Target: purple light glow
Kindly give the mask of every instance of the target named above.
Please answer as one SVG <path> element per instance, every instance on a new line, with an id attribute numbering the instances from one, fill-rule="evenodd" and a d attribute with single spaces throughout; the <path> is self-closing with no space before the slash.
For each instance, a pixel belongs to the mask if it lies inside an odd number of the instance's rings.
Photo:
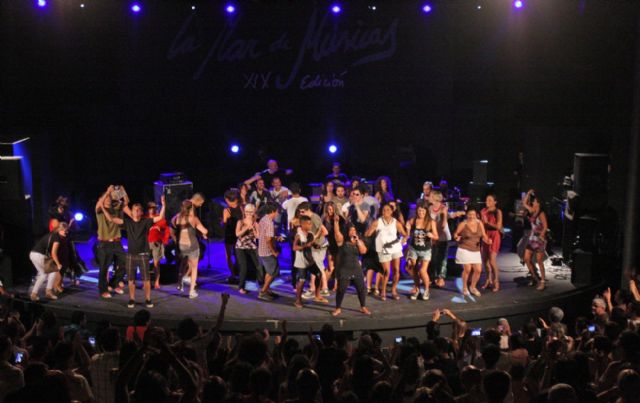
<path id="1" fill-rule="evenodd" d="M 328 147 L 328 151 L 332 154 L 335 154 L 336 153 L 338 149 L 336 145 L 332 144 Z"/>
<path id="2" fill-rule="evenodd" d="M 45 0 L 37 0 L 37 6 L 41 8 L 42 8 L 46 7 L 47 3 L 47 1 Z"/>
<path id="3" fill-rule="evenodd" d="M 240 147 L 238 145 L 234 144 L 232 146 L 231 144 L 230 150 L 233 154 L 237 154 L 240 150 Z"/>
<path id="4" fill-rule="evenodd" d="M 515 0 L 517 1 L 514 1 L 514 7 L 518 9 L 522 8 L 524 4 L 523 1 L 519 0 Z"/>
<path id="5" fill-rule="evenodd" d="M 225 9 L 227 13 L 231 14 L 235 13 L 236 9 L 234 5 L 230 4 L 228 5 L 227 5 Z"/>
<path id="6" fill-rule="evenodd" d="M 136 14 L 140 12 L 142 8 L 141 7 L 139 3 L 133 3 L 131 6 L 131 11 Z"/>
<path id="7" fill-rule="evenodd" d="M 331 7 L 331 11 L 335 14 L 337 14 L 341 12 L 342 11 L 340 6 L 336 4 Z"/>
<path id="8" fill-rule="evenodd" d="M 430 4 L 425 4 L 422 8 L 423 12 L 426 13 L 430 13 L 432 10 L 432 8 Z"/>

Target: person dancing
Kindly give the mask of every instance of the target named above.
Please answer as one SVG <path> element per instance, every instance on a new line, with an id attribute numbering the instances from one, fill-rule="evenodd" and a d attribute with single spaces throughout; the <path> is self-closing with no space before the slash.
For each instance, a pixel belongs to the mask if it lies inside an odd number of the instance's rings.
<path id="1" fill-rule="evenodd" d="M 227 281 L 231 284 L 236 282 L 238 274 L 238 267 L 234 263 L 232 257 L 235 253 L 235 249 L 237 241 L 236 230 L 238 222 L 243 219 L 242 205 L 242 200 L 240 196 L 240 192 L 235 189 L 229 189 L 224 194 L 224 199 L 227 206 L 223 211 L 222 218 L 222 223 L 224 230 L 224 244 L 226 261 L 230 275 Z"/>
<path id="2" fill-rule="evenodd" d="M 523 206 L 527 211 L 529 215 L 529 219 L 531 226 L 531 232 L 527 241 L 524 257 L 524 260 L 533 279 L 533 284 L 538 283 L 536 290 L 542 291 L 546 288 L 545 281 L 545 270 L 544 263 L 546 248 L 546 234 L 548 227 L 547 218 L 545 213 L 542 209 L 541 201 L 535 194 L 533 189 L 530 189 L 523 198 Z M 535 253 L 537 264 L 541 275 L 538 277 L 532 262 L 532 258 Z"/>
<path id="3" fill-rule="evenodd" d="M 54 231 L 45 235 L 37 241 L 30 253 L 29 257 L 37 271 L 37 275 L 35 283 L 32 289 L 30 297 L 31 301 L 39 301 L 39 291 L 46 280 L 46 292 L 45 297 L 50 300 L 57 300 L 58 298 L 54 293 L 53 289 L 56 275 L 62 268 L 62 263 L 59 258 L 58 253 L 60 245 L 60 237 L 65 236 L 68 229 L 68 224 L 64 222 L 60 222 Z M 57 268 L 55 272 L 45 273 L 45 259 L 47 255 L 51 256 Z"/>
<path id="4" fill-rule="evenodd" d="M 497 197 L 493 194 L 488 194 L 485 201 L 486 207 L 481 210 L 481 220 L 485 228 L 488 238 L 491 239 L 491 244 L 482 243 L 481 248 L 482 256 L 487 275 L 485 283 L 482 287 L 482 289 L 492 288 L 493 293 L 500 291 L 499 272 L 499 268 L 497 262 L 497 256 L 500 250 L 501 240 L 501 234 L 503 230 L 503 222 L 502 211 L 496 207 L 497 203 Z"/>
<path id="5" fill-rule="evenodd" d="M 340 227 L 343 228 L 345 224 L 344 217 L 340 216 L 333 201 L 325 203 L 322 216 L 323 224 L 328 231 L 327 238 L 328 242 L 327 253 L 327 267 L 325 272 L 327 281 L 333 276 L 335 276 L 335 265 L 339 250 L 334 233 L 334 221 L 338 220 Z M 337 291 L 338 285 L 336 281 L 333 287 L 333 292 Z"/>
<path id="6" fill-rule="evenodd" d="M 178 289 L 182 292 L 184 285 L 184 277 L 190 277 L 190 284 L 189 298 L 194 299 L 198 297 L 198 293 L 195 290 L 198 271 L 198 264 L 200 252 L 197 237 L 196 237 L 198 230 L 206 240 L 208 231 L 193 212 L 194 205 L 189 199 L 182 202 L 180 212 L 172 218 L 172 228 L 175 228 L 174 239 L 178 244 L 181 257 L 187 259 L 188 268 L 179 285 Z"/>
<path id="7" fill-rule="evenodd" d="M 244 215 L 243 219 L 237 222 L 235 233 L 237 237 L 237 241 L 235 247 L 235 252 L 239 270 L 239 281 L 238 290 L 240 294 L 247 294 L 248 292 L 245 287 L 248 268 L 247 265 L 247 259 L 251 260 L 256 270 L 260 271 L 261 267 L 258 260 L 257 249 L 257 240 L 259 231 L 256 219 L 256 210 L 254 204 L 248 204 L 244 206 Z"/>
<path id="8" fill-rule="evenodd" d="M 370 236 L 376 233 L 375 245 L 379 260 L 383 268 L 383 277 L 380 286 L 381 300 L 386 300 L 386 287 L 392 270 L 393 271 L 392 296 L 393 300 L 399 300 L 399 296 L 397 292 L 400 270 L 400 259 L 402 256 L 402 244 L 398 237 L 398 233 L 405 237 L 407 235 L 405 230 L 398 220 L 393 217 L 393 208 L 387 203 L 383 205 L 381 217 L 374 221 L 366 232 L 366 236 Z"/>
<path id="9" fill-rule="evenodd" d="M 153 261 L 155 277 L 154 289 L 160 289 L 160 261 L 164 256 L 164 246 L 169 242 L 170 233 L 166 219 L 163 218 L 152 226 L 148 234 L 148 241 Z M 152 201 L 147 204 L 147 213 L 146 218 L 153 218 L 159 215 L 157 211 L 157 206 L 155 202 Z"/>
<path id="10" fill-rule="evenodd" d="M 491 241 L 486 234 L 484 226 L 477 216 L 476 210 L 472 208 L 468 208 L 466 215 L 466 219 L 459 224 L 454 234 L 454 238 L 458 243 L 458 247 L 456 255 L 456 263 L 463 265 L 462 280 L 462 294 L 467 297 L 470 293 L 478 297 L 482 295 L 476 287 L 480 277 L 482 266 L 482 259 L 480 251 L 480 246 L 481 240 L 490 245 Z M 471 275 L 471 285 L 468 284 L 470 275 Z"/>
<path id="11" fill-rule="evenodd" d="M 420 280 L 422 280 L 424 287 L 424 292 L 422 295 L 422 300 L 428 300 L 430 296 L 429 289 L 430 282 L 428 272 L 428 268 L 431 258 L 431 243 L 438 241 L 438 233 L 435 222 L 428 213 L 426 201 L 416 206 L 416 217 L 410 219 L 406 224 L 406 230 L 410 237 L 409 245 L 407 249 L 405 270 L 412 276 L 414 283 L 414 287 L 409 299 L 416 300 L 420 294 Z"/>
<path id="12" fill-rule="evenodd" d="M 388 176 L 381 176 L 376 179 L 374 187 L 374 195 L 377 200 L 381 204 L 395 200 L 394 196 L 391 189 L 391 182 Z"/>
<path id="13" fill-rule="evenodd" d="M 367 249 L 364 243 L 358 236 L 355 228 L 351 223 L 345 226 L 348 239 L 346 241 L 341 231 L 340 217 L 336 214 L 333 218 L 333 233 L 338 250 L 336 273 L 338 288 L 336 295 L 336 307 L 332 314 L 333 317 L 341 315 L 341 306 L 348 287 L 352 280 L 357 292 L 360 305 L 360 311 L 367 316 L 372 314 L 366 306 L 366 292 L 364 286 L 364 278 L 361 266 L 358 257 L 366 253 Z"/>
<path id="14" fill-rule="evenodd" d="M 96 246 L 96 258 L 99 268 L 99 278 L 98 282 L 99 292 L 102 298 L 111 298 L 110 290 L 118 294 L 124 294 L 124 282 L 125 252 L 121 243 L 121 231 L 118 225 L 106 219 L 104 212 L 108 210 L 112 217 L 123 218 L 123 205 L 127 205 L 129 201 L 126 192 L 123 187 L 117 187 L 111 184 L 99 199 L 96 204 L 95 209 L 97 225 L 98 242 Z M 108 278 L 108 268 L 115 258 L 114 271 L 114 275 L 109 283 Z"/>
<path id="15" fill-rule="evenodd" d="M 312 220 L 310 216 L 300 214 L 300 226 L 297 231 L 293 244 L 293 250 L 295 253 L 294 262 L 294 266 L 297 270 L 297 280 L 295 289 L 296 293 L 296 298 L 294 304 L 296 308 L 303 308 L 302 295 L 303 288 L 306 281 L 308 272 L 317 276 L 322 276 L 321 271 L 317 266 L 312 253 L 314 241 L 314 235 L 312 231 Z M 327 304 L 328 300 L 321 296 L 321 287 L 316 285 L 314 293 L 315 293 L 314 301 Z"/>
<path id="16" fill-rule="evenodd" d="M 271 301 L 278 296 L 270 288 L 272 283 L 279 274 L 279 267 L 278 256 L 280 252 L 276 243 L 277 239 L 274 227 L 274 221 L 278 208 L 274 203 L 267 203 L 261 210 L 262 217 L 259 222 L 258 229 L 258 254 L 264 270 L 264 283 L 259 293 L 258 298 L 265 301 Z"/>

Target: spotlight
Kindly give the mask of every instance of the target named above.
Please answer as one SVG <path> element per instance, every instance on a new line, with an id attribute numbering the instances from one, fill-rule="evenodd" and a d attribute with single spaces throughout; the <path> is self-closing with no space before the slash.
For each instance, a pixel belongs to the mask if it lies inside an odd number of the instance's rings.
<path id="1" fill-rule="evenodd" d="M 230 151 L 234 154 L 235 154 L 239 153 L 240 149 L 240 148 L 237 144 L 233 144 L 232 146 L 231 144 Z"/>
<path id="2" fill-rule="evenodd" d="M 336 145 L 335 144 L 331 144 L 330 146 L 329 144 L 328 150 L 331 154 L 335 154 L 336 153 L 338 149 Z"/>
<path id="3" fill-rule="evenodd" d="M 341 12 L 342 10 L 340 6 L 341 5 L 336 4 L 331 7 L 331 11 L 335 14 L 337 14 Z"/>
<path id="4" fill-rule="evenodd" d="M 195 10 L 196 8 L 195 4 L 194 6 L 193 4 L 191 7 L 192 10 Z"/>
<path id="5" fill-rule="evenodd" d="M 480 10 L 482 9 L 482 6 L 481 5 L 477 5 L 477 9 Z"/>
<path id="6" fill-rule="evenodd" d="M 514 4 L 513 2 L 515 8 L 519 9 L 523 7 L 524 6 L 524 2 L 520 0 L 516 0 L 515 2 L 514 0 Z"/>
<path id="7" fill-rule="evenodd" d="M 81 3 L 80 6 L 80 8 L 85 8 L 85 4 L 83 3 Z"/>
<path id="8" fill-rule="evenodd" d="M 236 7 L 232 4 L 228 4 L 225 9 L 228 14 L 232 14 L 235 13 L 236 9 Z"/>
<path id="9" fill-rule="evenodd" d="M 47 1 L 45 0 L 37 0 L 37 6 L 41 8 L 42 8 L 46 7 L 47 3 Z"/>
<path id="10" fill-rule="evenodd" d="M 74 220 L 77 222 L 82 222 L 84 219 L 84 214 L 81 212 L 76 212 L 74 215 Z"/>
<path id="11" fill-rule="evenodd" d="M 376 5 L 371 5 L 367 7 L 369 8 L 369 9 L 373 11 L 376 11 L 377 9 Z"/>
<path id="12" fill-rule="evenodd" d="M 137 14 L 138 13 L 140 12 L 142 8 L 141 7 L 139 3 L 135 2 L 131 5 L 131 7 L 130 8 L 132 12 Z"/>
<path id="13" fill-rule="evenodd" d="M 423 12 L 426 13 L 430 13 L 432 10 L 432 6 L 429 4 L 425 4 L 422 8 Z"/>

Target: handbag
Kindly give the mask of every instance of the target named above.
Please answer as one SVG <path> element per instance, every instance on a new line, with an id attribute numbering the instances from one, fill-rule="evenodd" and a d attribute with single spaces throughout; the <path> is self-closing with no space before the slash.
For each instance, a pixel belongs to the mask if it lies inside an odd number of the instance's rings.
<path id="1" fill-rule="evenodd" d="M 45 256 L 44 263 L 44 272 L 47 274 L 53 273 L 58 271 L 58 268 L 56 263 L 55 260 L 51 257 L 50 252 L 50 245 L 52 234 L 51 234 L 48 241 L 47 252 Z"/>

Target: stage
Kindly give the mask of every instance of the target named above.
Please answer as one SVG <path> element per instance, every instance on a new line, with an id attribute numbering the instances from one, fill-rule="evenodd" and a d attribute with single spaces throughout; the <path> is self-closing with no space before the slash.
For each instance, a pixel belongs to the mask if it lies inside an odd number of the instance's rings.
<path id="1" fill-rule="evenodd" d="M 291 334 L 304 333 L 310 329 L 317 330 L 325 323 L 332 323 L 337 330 L 351 331 L 376 330 L 387 339 L 395 334 L 412 335 L 424 335 L 424 324 L 429 321 L 434 310 L 438 308 L 449 308 L 457 315 L 476 326 L 494 324 L 497 318 L 507 317 L 515 327 L 531 316 L 543 315 L 548 308 L 554 305 L 560 306 L 571 316 L 573 309 L 584 308 L 599 287 L 576 287 L 570 281 L 570 269 L 565 266 L 553 266 L 547 261 L 547 289 L 541 292 L 532 287 L 520 286 L 513 280 L 527 275 L 516 253 L 502 252 L 497 259 L 502 270 L 500 292 L 482 291 L 482 297 L 465 297 L 460 293 L 461 281 L 457 278 L 448 278 L 444 289 L 432 288 L 430 301 L 411 301 L 408 296 L 412 285 L 411 279 L 402 279 L 399 288 L 401 299 L 382 301 L 374 297 L 367 297 L 367 305 L 374 315 L 368 317 L 360 313 L 355 291 L 351 287 L 344 301 L 342 315 L 337 318 L 331 316 L 335 301 L 335 293 L 328 297 L 329 305 L 307 302 L 303 310 L 293 307 L 294 293 L 290 283 L 290 253 L 286 245 L 281 258 L 281 276 L 274 284 L 273 290 L 281 296 L 272 302 L 264 302 L 257 299 L 257 283 L 248 282 L 249 295 L 242 295 L 237 292 L 237 286 L 228 284 L 223 243 L 211 241 L 208 248 L 208 255 L 200 261 L 198 285 L 199 298 L 190 300 L 187 292 L 179 292 L 174 285 L 164 285 L 158 290 L 152 290 L 152 298 L 155 305 L 151 310 L 153 324 L 174 328 L 181 319 L 189 315 L 206 328 L 215 323 L 220 304 L 220 293 L 228 292 L 231 296 L 227 309 L 223 328 L 224 332 L 248 332 L 258 328 L 278 332 L 284 319 Z M 89 321 L 95 323 L 106 320 L 120 327 L 131 324 L 134 311 L 144 308 L 142 291 L 138 282 L 136 308 L 127 309 L 128 295 L 115 295 L 112 299 L 99 299 L 97 287 L 97 269 L 91 253 L 92 242 L 77 242 L 78 250 L 90 269 L 77 287 L 69 287 L 58 301 L 42 301 L 38 303 L 53 310 L 62 317 L 69 318 L 74 310 L 82 310 L 87 313 Z M 23 296 L 28 295 L 28 289 L 24 286 L 16 290 Z M 450 321 L 443 317 L 442 322 L 445 327 Z M 210 258 L 211 268 L 207 268 Z"/>

